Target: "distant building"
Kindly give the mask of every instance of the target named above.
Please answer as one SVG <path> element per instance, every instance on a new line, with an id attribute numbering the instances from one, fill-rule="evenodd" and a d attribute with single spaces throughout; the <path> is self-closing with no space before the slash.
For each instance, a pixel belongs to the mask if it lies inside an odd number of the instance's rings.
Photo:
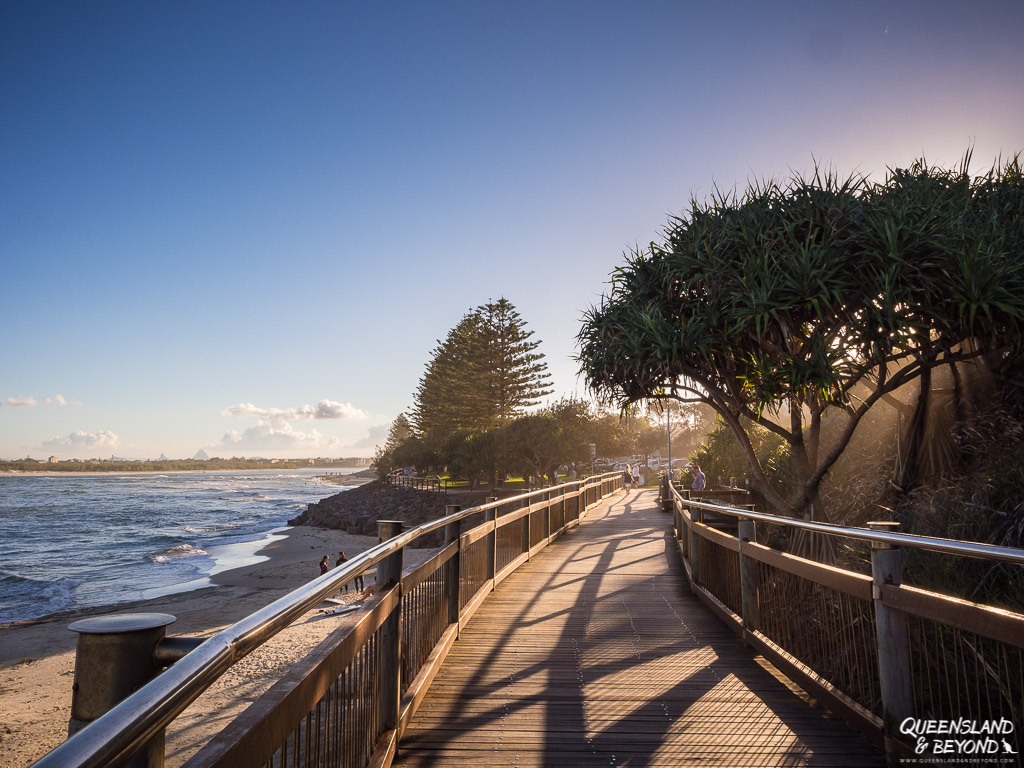
<path id="1" fill-rule="evenodd" d="M 56 464 L 60 461 L 59 460 L 56 456 L 51 455 L 48 460 L 49 465 L 50 464 Z"/>

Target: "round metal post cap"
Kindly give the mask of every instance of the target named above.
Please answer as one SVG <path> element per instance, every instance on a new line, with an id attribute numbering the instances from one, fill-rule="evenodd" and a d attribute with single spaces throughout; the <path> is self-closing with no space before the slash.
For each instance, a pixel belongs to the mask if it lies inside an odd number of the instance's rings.
<path id="1" fill-rule="evenodd" d="M 169 625 L 176 621 L 176 617 L 172 615 L 163 613 L 134 613 L 132 614 L 119 614 L 95 617 L 79 620 L 68 625 L 68 629 L 74 632 L 85 634 L 116 634 L 149 630 Z"/>

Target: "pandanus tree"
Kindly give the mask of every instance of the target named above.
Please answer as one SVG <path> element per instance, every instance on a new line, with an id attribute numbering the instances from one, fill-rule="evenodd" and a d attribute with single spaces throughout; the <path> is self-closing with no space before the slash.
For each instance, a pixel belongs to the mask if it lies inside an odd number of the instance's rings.
<path id="1" fill-rule="evenodd" d="M 691 201 L 689 212 L 668 222 L 663 242 L 627 253 L 626 264 L 613 274 L 610 291 L 586 313 L 578 338 L 580 367 L 591 389 L 623 407 L 646 400 L 669 399 L 711 405 L 736 437 L 747 459 L 753 484 L 776 513 L 828 521 L 818 489 L 868 411 L 903 385 L 918 380 L 926 403 L 931 371 L 972 361 L 997 371 L 1020 357 L 1024 304 L 1024 185 L 1018 156 L 977 178 L 968 173 L 969 154 L 958 169 L 944 170 L 919 161 L 906 170 L 890 170 L 882 183 L 818 170 L 810 179 L 757 183 L 741 194 L 716 194 L 707 202 Z M 797 489 L 783 498 L 759 464 L 747 430 L 752 423 L 771 431 L 788 443 Z M 844 420 L 828 445 L 822 443 L 822 420 L 838 416 Z"/>

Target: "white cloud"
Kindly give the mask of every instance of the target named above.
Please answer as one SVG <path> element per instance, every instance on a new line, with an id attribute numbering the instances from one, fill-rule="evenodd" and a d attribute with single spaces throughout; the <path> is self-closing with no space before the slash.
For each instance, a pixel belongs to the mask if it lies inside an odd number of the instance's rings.
<path id="1" fill-rule="evenodd" d="M 321 400 L 317 404 L 313 418 L 320 419 L 337 419 L 354 418 L 359 419 L 366 418 L 366 413 L 359 409 L 354 407 L 349 403 L 340 403 L 327 400 Z"/>
<path id="2" fill-rule="evenodd" d="M 57 437 L 42 443 L 43 448 L 53 449 L 69 448 L 79 450 L 94 451 L 100 449 L 108 450 L 119 447 L 119 439 L 117 435 L 107 429 L 96 433 L 90 433 L 82 431 L 74 432 L 63 438 Z"/>
<path id="3" fill-rule="evenodd" d="M 324 399 L 316 404 L 287 409 L 262 408 L 250 403 L 242 403 L 223 409 L 222 416 L 257 417 L 257 424 L 241 431 L 233 430 L 227 431 L 213 449 L 247 453 L 252 451 L 284 453 L 290 451 L 305 453 L 335 451 L 342 447 L 339 438 L 332 436 L 328 437 L 313 429 L 307 432 L 296 429 L 291 422 L 314 420 L 367 419 L 365 412 L 347 403 L 340 403 Z"/>
<path id="4" fill-rule="evenodd" d="M 390 426 L 386 424 L 370 426 L 365 437 L 346 447 L 353 449 L 373 449 L 379 446 L 383 446 L 386 442 Z"/>
<path id="5" fill-rule="evenodd" d="M 318 402 L 315 406 L 306 404 L 298 408 L 286 409 L 260 408 L 251 403 L 243 403 L 226 408 L 222 411 L 222 415 L 229 416 L 254 416 L 264 419 L 268 419 L 277 424 L 300 420 L 323 419 L 359 419 L 366 418 L 366 413 L 348 403 L 340 403 L 324 399 Z"/>
<path id="6" fill-rule="evenodd" d="M 233 450 L 304 450 L 327 447 L 331 441 L 324 442 L 321 434 L 314 429 L 307 433 L 295 429 L 288 423 L 278 424 L 260 420 L 257 425 L 241 431 L 233 430 L 226 432 L 216 447 Z"/>
<path id="7" fill-rule="evenodd" d="M 67 405 L 79 406 L 83 404 L 79 401 L 68 401 L 62 395 L 58 394 L 53 397 L 43 397 L 42 404 L 49 406 L 53 405 L 62 407 Z M 25 406 L 32 407 L 40 404 L 33 396 L 23 397 L 7 397 L 6 404 L 13 406 Z"/>

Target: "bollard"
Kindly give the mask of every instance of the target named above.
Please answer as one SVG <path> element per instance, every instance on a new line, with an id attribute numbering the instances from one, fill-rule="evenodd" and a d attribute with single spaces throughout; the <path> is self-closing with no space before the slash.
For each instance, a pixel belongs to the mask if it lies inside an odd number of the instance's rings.
<path id="1" fill-rule="evenodd" d="M 158 613 L 104 615 L 74 622 L 67 627 L 78 634 L 69 736 L 73 735 L 158 675 L 162 669 L 154 661 L 154 655 L 169 625 L 177 620 L 173 615 Z M 164 734 L 161 730 L 127 765 L 131 768 L 161 768 L 164 764 Z"/>
<path id="2" fill-rule="evenodd" d="M 872 590 L 876 629 L 878 668 L 882 702 L 885 748 L 890 765 L 898 764 L 894 743 L 899 739 L 899 724 L 913 713 L 908 634 L 906 614 L 882 603 L 880 588 L 883 584 L 899 585 L 902 581 L 902 554 L 899 547 L 883 542 L 872 542 L 871 558 L 873 583 Z M 899 522 L 873 521 L 867 524 L 871 530 L 897 532 Z"/>
<path id="3" fill-rule="evenodd" d="M 381 663 L 380 674 L 380 729 L 385 732 L 397 728 L 399 719 L 401 662 L 401 601 L 382 622 L 380 632 Z M 403 553 L 400 549 L 379 563 L 377 568 L 376 591 L 380 596 L 390 587 L 400 588 L 403 564 Z M 379 541 L 382 543 L 401 534 L 403 526 L 401 521 L 378 520 Z"/>

